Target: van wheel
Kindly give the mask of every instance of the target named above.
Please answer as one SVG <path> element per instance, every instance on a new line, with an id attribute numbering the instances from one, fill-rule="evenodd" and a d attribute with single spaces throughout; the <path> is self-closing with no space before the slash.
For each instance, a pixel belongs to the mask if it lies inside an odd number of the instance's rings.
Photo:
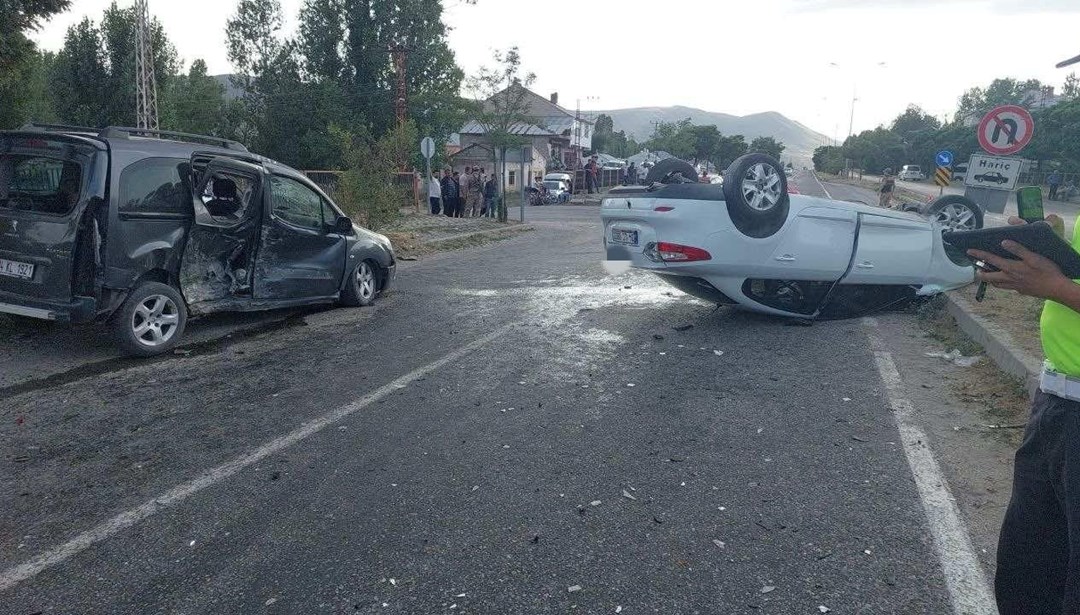
<path id="1" fill-rule="evenodd" d="M 355 268 L 342 294 L 341 301 L 343 305 L 351 307 L 363 307 L 373 304 L 378 292 L 378 283 L 377 266 L 368 260 L 364 260 Z"/>
<path id="2" fill-rule="evenodd" d="M 131 293 L 113 317 L 112 324 L 118 346 L 126 355 L 146 357 L 167 353 L 177 345 L 183 334 L 187 318 L 186 306 L 180 293 L 170 286 L 155 282 L 143 282 Z"/>
<path id="3" fill-rule="evenodd" d="M 673 179 L 674 174 L 680 174 L 685 182 L 694 183 L 698 181 L 698 176 L 695 168 L 690 163 L 677 158 L 667 158 L 656 163 L 648 172 L 645 181 L 646 185 Z"/>

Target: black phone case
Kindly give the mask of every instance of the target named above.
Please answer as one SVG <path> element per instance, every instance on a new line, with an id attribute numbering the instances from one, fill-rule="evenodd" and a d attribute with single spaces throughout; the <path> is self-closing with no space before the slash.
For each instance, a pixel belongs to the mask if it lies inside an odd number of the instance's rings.
<path id="1" fill-rule="evenodd" d="M 943 238 L 946 243 L 963 250 L 976 249 L 994 254 L 1012 260 L 1018 260 L 1016 256 L 1004 249 L 1000 244 L 1005 240 L 1012 240 L 1056 263 L 1065 275 L 1071 279 L 1080 279 L 1080 255 L 1063 239 L 1054 232 L 1052 227 L 1046 222 L 1037 222 L 1029 225 L 988 228 L 971 231 L 955 231 L 943 233 Z"/>

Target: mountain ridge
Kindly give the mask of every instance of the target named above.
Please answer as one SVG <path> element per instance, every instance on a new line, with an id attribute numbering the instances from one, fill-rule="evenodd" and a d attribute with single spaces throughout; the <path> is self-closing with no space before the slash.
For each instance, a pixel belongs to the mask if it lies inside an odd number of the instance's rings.
<path id="1" fill-rule="evenodd" d="M 616 132 L 622 130 L 640 142 L 648 139 L 652 135 L 654 122 L 675 122 L 688 118 L 696 125 L 716 125 L 719 131 L 726 135 L 742 134 L 748 142 L 759 136 L 770 136 L 785 144 L 785 156 L 807 160 L 812 157 L 813 149 L 828 142 L 828 137 L 776 111 L 766 111 L 740 116 L 719 112 L 712 112 L 692 107 L 677 105 L 673 106 L 651 106 L 609 110 L 591 111 L 590 115 L 606 114 L 612 118 Z"/>

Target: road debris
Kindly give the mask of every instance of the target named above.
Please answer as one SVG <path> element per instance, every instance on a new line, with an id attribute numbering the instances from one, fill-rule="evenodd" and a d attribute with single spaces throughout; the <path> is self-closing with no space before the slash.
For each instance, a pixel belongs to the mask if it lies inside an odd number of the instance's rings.
<path id="1" fill-rule="evenodd" d="M 867 550 L 864 550 L 864 554 L 867 555 L 871 555 L 872 553 L 873 552 L 869 549 L 865 549 Z"/>
<path id="2" fill-rule="evenodd" d="M 273 604 L 277 601 L 277 597 L 272 597 L 265 601 L 264 606 L 269 606 Z"/>
<path id="3" fill-rule="evenodd" d="M 622 607 L 621 605 L 616 607 L 615 612 L 617 614 L 622 612 Z"/>
<path id="4" fill-rule="evenodd" d="M 821 612 L 822 614 L 831 612 L 831 609 L 823 605 L 820 605 L 817 607 L 820 614 Z"/>
<path id="5" fill-rule="evenodd" d="M 1020 423 L 1018 424 L 983 424 L 982 426 L 987 429 L 1023 429 L 1027 427 L 1027 423 Z"/>
<path id="6" fill-rule="evenodd" d="M 624 489 L 623 491 L 622 489 L 622 496 L 628 499 L 632 500 L 636 500 L 638 499 L 634 496 L 628 491 Z"/>
<path id="7" fill-rule="evenodd" d="M 980 362 L 983 357 L 977 356 L 965 357 L 957 348 L 949 352 L 931 352 L 925 353 L 925 356 L 932 358 L 939 358 L 952 363 L 960 367 L 970 368 Z"/>
<path id="8" fill-rule="evenodd" d="M 453 597 L 458 598 L 464 598 L 468 595 L 465 593 L 460 593 Z"/>
<path id="9" fill-rule="evenodd" d="M 396 587 L 397 586 L 397 582 L 395 578 L 391 578 L 390 577 L 389 582 L 391 585 Z"/>
<path id="10" fill-rule="evenodd" d="M 573 585 L 568 587 L 568 592 L 570 593 L 574 593 L 582 590 L 582 586 L 578 585 Z"/>
<path id="11" fill-rule="evenodd" d="M 695 326 L 692 324 L 685 324 L 681 325 L 673 326 L 672 329 L 679 332 L 684 332 L 690 330 Z"/>
<path id="12" fill-rule="evenodd" d="M 590 501 L 590 506 L 597 507 L 601 505 L 603 501 L 599 500 L 595 500 L 591 502 Z"/>
<path id="13" fill-rule="evenodd" d="M 713 539 L 712 541 L 714 545 L 721 549 L 723 549 L 726 547 L 726 543 L 722 541 L 717 539 Z"/>
<path id="14" fill-rule="evenodd" d="M 841 399 L 843 402 L 847 402 L 851 401 L 851 398 L 845 397 Z"/>
<path id="15" fill-rule="evenodd" d="M 665 339 L 663 335 L 658 334 L 654 334 L 653 337 L 654 340 L 660 341 Z"/>
<path id="16" fill-rule="evenodd" d="M 869 441 L 858 436 L 852 436 L 851 439 L 858 442 L 862 442 L 865 443 Z"/>
<path id="17" fill-rule="evenodd" d="M 633 383 L 628 383 L 626 386 L 631 388 L 637 386 Z"/>
<path id="18" fill-rule="evenodd" d="M 775 586 L 767 585 L 761 588 L 760 593 L 763 594 L 767 594 L 773 592 L 776 588 Z"/>
<path id="19" fill-rule="evenodd" d="M 477 485 L 474 485 L 471 490 L 473 492 L 477 491 L 481 488 Z"/>
<path id="20" fill-rule="evenodd" d="M 196 543 L 196 541 L 195 540 L 191 540 L 189 543 L 189 547 L 194 547 Z"/>
<path id="21" fill-rule="evenodd" d="M 717 356 L 722 356 L 724 355 L 724 351 L 716 350 L 714 350 L 713 353 Z"/>

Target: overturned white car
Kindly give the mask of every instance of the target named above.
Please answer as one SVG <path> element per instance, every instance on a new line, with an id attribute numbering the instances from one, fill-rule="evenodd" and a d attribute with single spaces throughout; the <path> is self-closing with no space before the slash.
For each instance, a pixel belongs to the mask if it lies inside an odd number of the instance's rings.
<path id="1" fill-rule="evenodd" d="M 677 288 L 700 298 L 769 314 L 807 319 L 854 317 L 973 283 L 974 267 L 964 254 L 944 245 L 940 223 L 917 214 L 787 193 L 787 180 L 778 161 L 762 154 L 750 154 L 735 161 L 725 174 L 724 187 L 693 182 L 693 167 L 679 160 L 663 161 L 651 170 L 646 186 L 613 189 L 601 205 L 608 260 L 630 261 L 633 267 L 653 271 Z"/>

